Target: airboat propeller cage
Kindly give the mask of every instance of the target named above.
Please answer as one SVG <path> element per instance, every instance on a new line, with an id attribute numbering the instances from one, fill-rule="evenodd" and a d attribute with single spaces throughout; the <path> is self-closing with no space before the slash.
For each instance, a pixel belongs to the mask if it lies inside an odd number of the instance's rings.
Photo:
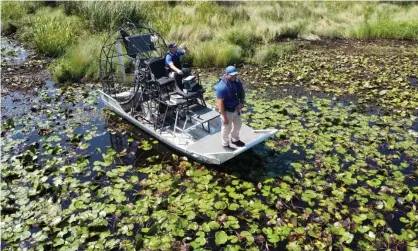
<path id="1" fill-rule="evenodd" d="M 232 158 L 277 133 L 277 129 L 267 130 L 254 130 L 243 123 L 241 131 L 241 139 L 247 144 L 243 147 L 226 149 L 221 145 L 220 131 L 222 123 L 219 113 L 206 104 L 203 96 L 204 90 L 200 83 L 200 78 L 194 74 L 186 75 L 180 83 L 169 77 L 169 71 L 165 64 L 165 57 L 168 49 L 164 39 L 156 32 L 148 27 L 130 22 L 126 22 L 116 31 L 110 34 L 102 47 L 99 65 L 102 84 L 102 90 L 99 91 L 101 99 L 106 106 L 125 119 L 172 148 L 194 159 L 211 164 L 220 164 Z M 183 88 L 192 87 L 194 88 L 183 92 Z"/>
<path id="2" fill-rule="evenodd" d="M 131 70 L 139 70 L 132 68 L 132 64 L 136 59 L 143 60 L 150 60 L 163 57 L 166 53 L 168 49 L 165 40 L 157 32 L 150 28 L 141 24 L 138 24 L 128 20 L 115 31 L 109 34 L 101 50 L 99 65 L 100 80 L 101 80 L 104 89 L 108 93 L 121 93 L 120 89 L 126 89 L 125 85 L 129 85 L 135 78 L 136 72 Z"/>

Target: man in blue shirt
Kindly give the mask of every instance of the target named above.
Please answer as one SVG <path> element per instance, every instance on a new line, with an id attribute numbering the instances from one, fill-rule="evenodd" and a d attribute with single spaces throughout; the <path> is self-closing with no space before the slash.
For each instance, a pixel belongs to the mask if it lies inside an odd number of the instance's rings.
<path id="1" fill-rule="evenodd" d="M 221 115 L 222 123 L 221 131 L 222 141 L 222 146 L 229 147 L 229 134 L 231 134 L 231 142 L 237 146 L 242 148 L 246 144 L 240 140 L 239 133 L 242 124 L 241 117 L 241 111 L 244 105 L 245 96 L 245 92 L 242 83 L 237 77 L 238 72 L 234 66 L 228 66 L 225 71 L 225 74 L 223 75 L 216 88 L 217 104 L 219 111 Z"/>
<path id="2" fill-rule="evenodd" d="M 167 67 L 171 70 L 169 76 L 174 78 L 178 86 L 181 90 L 183 89 L 182 78 L 185 77 L 190 74 L 190 70 L 188 69 L 183 69 L 182 67 L 181 60 L 181 56 L 189 52 L 187 46 L 183 45 L 182 44 L 181 49 L 178 49 L 177 43 L 173 42 L 169 42 L 168 45 L 169 50 L 167 54 L 166 53 L 165 63 Z"/>

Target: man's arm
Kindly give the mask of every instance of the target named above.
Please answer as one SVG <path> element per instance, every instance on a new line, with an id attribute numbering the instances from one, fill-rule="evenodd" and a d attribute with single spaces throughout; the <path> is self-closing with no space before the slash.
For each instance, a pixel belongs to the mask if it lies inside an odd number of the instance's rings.
<path id="1" fill-rule="evenodd" d="M 224 99 L 222 99 L 218 98 L 217 101 L 217 105 L 220 113 L 223 120 L 224 125 L 225 124 L 228 124 L 229 122 L 227 117 L 226 114 L 224 103 Z"/>
<path id="2" fill-rule="evenodd" d="M 222 115 L 220 116 L 226 117 L 226 114 L 224 104 L 224 99 L 219 99 L 218 97 L 217 101 L 217 105 L 220 113 Z"/>
<path id="3" fill-rule="evenodd" d="M 170 69 L 179 74 L 181 73 L 181 70 L 176 67 L 173 62 L 172 62 L 168 64 L 170 68 Z"/>
<path id="4" fill-rule="evenodd" d="M 229 123 L 228 119 L 226 115 L 226 112 L 224 104 L 224 99 L 226 95 L 226 90 L 219 83 L 216 89 L 217 103 L 217 105 L 223 121 L 223 124 L 227 125 Z"/>
<path id="5" fill-rule="evenodd" d="M 171 70 L 179 74 L 181 73 L 181 70 L 177 68 L 174 64 L 172 60 L 172 56 L 168 54 L 165 59 L 166 63 Z"/>
<path id="6" fill-rule="evenodd" d="M 186 44 L 181 44 L 183 45 L 180 45 L 181 50 L 178 50 L 179 53 L 180 51 L 180 55 L 189 54 L 189 50 Z"/>

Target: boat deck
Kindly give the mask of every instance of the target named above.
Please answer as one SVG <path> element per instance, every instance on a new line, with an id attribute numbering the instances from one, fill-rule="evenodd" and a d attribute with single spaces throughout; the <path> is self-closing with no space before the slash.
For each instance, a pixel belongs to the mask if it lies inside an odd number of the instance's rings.
<path id="1" fill-rule="evenodd" d="M 254 130 L 243 123 L 240 132 L 241 139 L 246 145 L 242 147 L 237 147 L 231 143 L 229 148 L 224 148 L 221 144 L 221 128 L 222 122 L 219 113 L 207 107 L 192 109 L 190 114 L 183 117 L 177 116 L 177 123 L 176 130 L 174 130 L 174 123 L 166 125 L 159 129 L 155 130 L 152 123 L 134 113 L 125 111 L 116 100 L 105 93 L 100 91 L 100 95 L 102 100 L 108 107 L 138 127 L 143 129 L 152 136 L 156 138 L 177 150 L 200 161 L 211 164 L 220 164 L 249 149 L 266 139 L 277 133 L 278 129 L 260 130 Z"/>
<path id="2" fill-rule="evenodd" d="M 239 148 L 233 144 L 230 144 L 230 148 L 224 148 L 221 144 L 221 132 L 219 131 L 215 133 L 207 136 L 199 140 L 187 147 L 188 150 L 198 153 L 210 154 L 211 153 L 233 152 Z M 243 124 L 240 131 L 241 142 L 248 143 L 253 141 L 260 137 L 260 133 L 256 133 L 249 127 Z"/>

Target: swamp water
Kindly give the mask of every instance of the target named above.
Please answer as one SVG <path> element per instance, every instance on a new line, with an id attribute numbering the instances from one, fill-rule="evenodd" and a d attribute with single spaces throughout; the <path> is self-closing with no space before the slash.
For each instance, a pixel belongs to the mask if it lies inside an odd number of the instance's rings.
<path id="1" fill-rule="evenodd" d="M 272 96 L 270 89 L 250 84 L 247 99 L 249 106 L 242 119 L 257 129 L 276 127 L 282 130 L 273 138 L 221 166 L 206 166 L 181 157 L 103 108 L 95 91 L 99 85 L 95 84 L 56 86 L 49 80 L 43 87 L 24 91 L 10 91 L 2 97 L 1 172 L 2 250 L 31 249 L 35 250 L 122 249 L 126 250 L 145 249 L 184 250 L 188 248 L 214 250 L 281 250 L 320 249 L 328 247 L 357 249 L 406 249 L 417 245 L 417 172 L 418 150 L 416 113 L 407 105 L 398 112 L 366 113 L 363 104 L 348 100 L 338 101 L 330 95 L 308 95 L 309 89 L 304 89 L 298 94 Z M 416 90 L 410 89 L 411 94 L 402 94 L 403 101 L 416 102 Z M 206 85 L 208 102 L 214 102 L 213 86 L 208 81 Z M 281 78 L 280 69 L 271 68 L 271 78 Z M 399 66 L 405 79 L 412 74 L 407 68 Z M 309 68 L 312 61 L 306 60 L 302 68 Z M 390 105 L 383 96 L 383 109 Z M 369 95 L 360 96 L 367 100 Z"/>

